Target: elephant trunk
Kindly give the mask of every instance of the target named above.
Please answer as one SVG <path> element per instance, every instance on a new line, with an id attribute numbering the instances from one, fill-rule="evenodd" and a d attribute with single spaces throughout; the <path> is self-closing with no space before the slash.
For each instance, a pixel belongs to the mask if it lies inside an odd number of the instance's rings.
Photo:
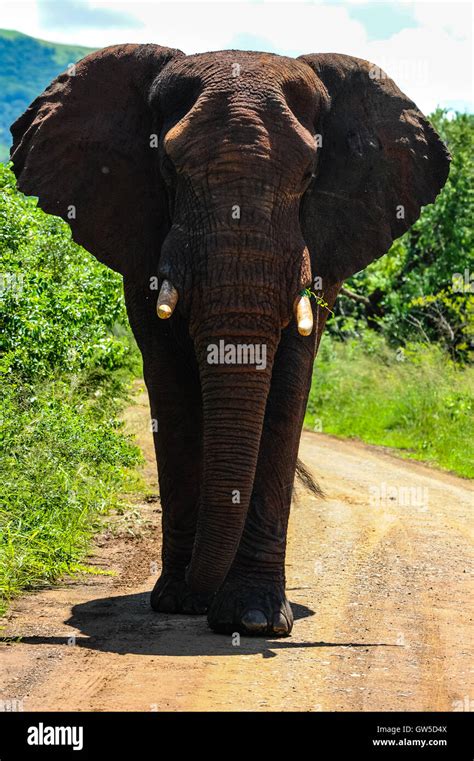
<path id="1" fill-rule="evenodd" d="M 253 319 L 251 330 L 243 329 L 240 319 L 238 334 L 222 335 L 217 331 L 195 342 L 200 369 L 203 405 L 203 471 L 200 508 L 194 549 L 188 572 L 188 584 L 193 591 L 212 594 L 223 583 L 236 553 L 243 529 L 252 492 L 266 404 L 270 386 L 271 370 L 278 340 L 274 328 L 270 338 L 258 336 L 257 320 Z"/>

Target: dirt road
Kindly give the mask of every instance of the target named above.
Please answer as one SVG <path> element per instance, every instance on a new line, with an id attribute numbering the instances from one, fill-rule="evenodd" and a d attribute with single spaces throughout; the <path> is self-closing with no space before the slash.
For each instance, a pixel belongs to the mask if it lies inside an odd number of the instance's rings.
<path id="1" fill-rule="evenodd" d="M 305 710 L 473 710 L 472 659 L 472 523 L 473 491 L 469 482 L 387 454 L 374 448 L 318 434 L 304 433 L 299 455 L 313 472 L 327 495 L 323 502 L 300 492 L 292 511 L 287 569 L 289 598 L 296 614 L 292 637 L 281 640 L 241 638 L 240 642 L 209 632 L 204 618 L 156 615 L 148 607 L 148 594 L 159 571 L 159 501 L 142 505 L 138 531 L 124 518 L 117 519 L 117 537 L 110 532 L 100 535 L 91 563 L 116 575 L 87 576 L 18 600 L 4 623 L 3 636 L 21 640 L 1 643 L 0 698 L 28 710 Z M 136 432 L 147 459 L 146 478 L 156 483 L 145 393 L 138 404 L 127 412 L 128 425 Z"/>

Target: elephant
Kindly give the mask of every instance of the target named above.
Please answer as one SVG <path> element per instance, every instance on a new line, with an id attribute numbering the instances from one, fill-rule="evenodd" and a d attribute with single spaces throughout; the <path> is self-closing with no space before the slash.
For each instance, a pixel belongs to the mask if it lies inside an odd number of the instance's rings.
<path id="1" fill-rule="evenodd" d="M 317 349 L 328 315 L 345 280 L 379 257 L 418 219 L 422 207 L 433 202 L 447 180 L 450 156 L 444 143 L 419 109 L 381 69 L 364 60 L 341 54 L 308 54 L 293 58 L 267 53 L 234 50 L 186 55 L 181 50 L 150 44 L 123 44 L 95 51 L 56 78 L 13 125 L 11 158 L 20 191 L 37 197 L 41 209 L 65 219 L 75 240 L 102 263 L 122 274 L 128 317 L 141 354 L 152 415 L 162 509 L 162 571 L 150 596 L 155 612 L 205 615 L 213 632 L 276 637 L 290 635 L 294 617 L 284 589 L 287 529 L 301 432 Z"/>

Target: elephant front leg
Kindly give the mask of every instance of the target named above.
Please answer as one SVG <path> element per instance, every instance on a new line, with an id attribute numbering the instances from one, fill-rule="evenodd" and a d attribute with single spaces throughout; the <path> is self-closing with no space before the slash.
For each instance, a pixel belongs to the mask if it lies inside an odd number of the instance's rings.
<path id="1" fill-rule="evenodd" d="M 147 284 L 138 286 L 126 281 L 124 289 L 129 319 L 143 358 L 143 369 L 149 397 L 161 499 L 163 540 L 162 547 L 162 571 L 151 594 L 151 604 L 154 610 L 169 613 L 205 613 L 209 602 L 189 593 L 185 584 L 185 570 L 190 560 L 195 537 L 202 463 L 202 409 L 200 383 L 192 345 L 185 325 L 177 314 L 170 323 L 158 320 L 155 309 L 156 297 L 151 296 Z"/>
<path id="2" fill-rule="evenodd" d="M 149 396 L 162 511 L 162 571 L 151 593 L 150 604 L 155 611 L 166 613 L 179 613 L 202 614 L 206 613 L 209 601 L 189 592 L 185 583 L 185 571 L 190 561 L 195 537 L 198 511 L 202 461 L 202 416 L 199 380 L 189 355 L 181 355 L 174 343 L 169 346 L 163 341 L 154 343 L 152 351 L 144 350 L 144 374 Z"/>
<path id="3" fill-rule="evenodd" d="M 314 351 L 314 339 L 304 339 L 296 333 L 294 326 L 290 326 L 283 332 L 272 375 L 272 384 L 267 404 L 258 462 L 251 502 L 239 548 L 226 580 L 211 604 L 208 616 L 209 625 L 215 632 L 284 636 L 290 634 L 293 623 L 293 614 L 285 593 L 285 560 L 288 523 L 300 436 L 311 380 Z"/>
<path id="4" fill-rule="evenodd" d="M 190 560 L 195 537 L 198 507 L 201 463 L 201 421 L 198 401 L 183 393 L 177 396 L 175 391 L 173 400 L 161 398 L 158 404 L 151 403 L 153 423 L 159 428 L 154 434 L 157 457 L 162 515 L 162 572 L 151 594 L 151 605 L 155 611 L 170 613 L 206 613 L 209 601 L 188 592 L 185 582 L 185 572 Z M 153 389 L 149 396 L 153 400 Z"/>
<path id="5" fill-rule="evenodd" d="M 162 398 L 155 411 L 152 400 L 152 423 L 154 428 L 159 428 L 154 433 L 155 445 L 162 512 L 162 523 L 163 541 L 161 554 L 162 572 L 151 595 L 151 605 L 156 610 L 169 613 L 179 612 L 182 606 L 181 595 L 185 572 L 190 559 L 196 530 L 197 510 L 199 498 L 200 460 L 199 422 L 196 418 L 196 410 L 186 405 L 183 396 L 172 400 Z"/>

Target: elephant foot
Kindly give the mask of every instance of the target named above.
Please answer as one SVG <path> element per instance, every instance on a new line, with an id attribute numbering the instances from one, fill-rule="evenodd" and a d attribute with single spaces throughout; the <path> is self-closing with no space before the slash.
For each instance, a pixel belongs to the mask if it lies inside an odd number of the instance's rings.
<path id="1" fill-rule="evenodd" d="M 152 609 L 157 612 L 172 614 L 204 615 L 208 610 L 212 595 L 206 595 L 193 593 L 189 590 L 184 579 L 164 573 L 160 577 L 157 581 L 154 588 L 151 593 L 150 602 Z"/>
<path id="2" fill-rule="evenodd" d="M 215 596 L 209 608 L 208 621 L 210 628 L 217 633 L 231 634 L 237 632 L 247 635 L 280 637 L 289 635 L 293 625 L 293 616 L 291 608 L 285 594 L 283 582 L 264 582 L 260 583 L 237 580 L 227 580 Z"/>

